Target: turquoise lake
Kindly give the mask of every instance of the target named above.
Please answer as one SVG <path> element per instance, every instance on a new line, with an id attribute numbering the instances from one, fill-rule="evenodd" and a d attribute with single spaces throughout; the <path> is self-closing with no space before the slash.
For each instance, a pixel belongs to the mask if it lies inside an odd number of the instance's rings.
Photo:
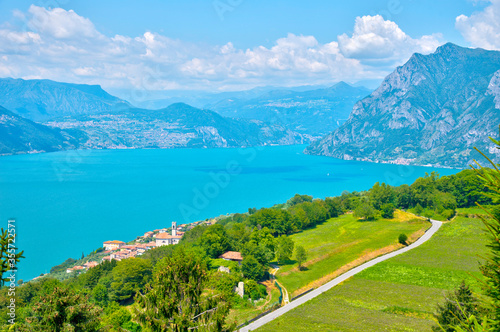
<path id="1" fill-rule="evenodd" d="M 130 241 L 147 231 L 170 226 L 172 221 L 186 223 L 235 212 L 246 212 L 249 207 L 266 207 L 285 201 L 296 193 L 312 195 L 317 198 L 339 195 L 345 190 L 356 191 L 367 190 L 376 182 L 385 182 L 392 185 L 411 184 L 416 178 L 434 170 L 443 175 L 454 174 L 458 170 L 345 161 L 327 157 L 303 155 L 304 145 L 240 149 L 111 150 L 73 151 L 31 155 L 0 156 L 0 225 L 6 229 L 8 218 L 15 218 L 19 248 L 25 251 L 26 258 L 19 265 L 18 278 L 26 280 L 47 272 L 54 266 L 70 257 L 77 258 L 101 246 L 103 241 L 112 240 Z"/>

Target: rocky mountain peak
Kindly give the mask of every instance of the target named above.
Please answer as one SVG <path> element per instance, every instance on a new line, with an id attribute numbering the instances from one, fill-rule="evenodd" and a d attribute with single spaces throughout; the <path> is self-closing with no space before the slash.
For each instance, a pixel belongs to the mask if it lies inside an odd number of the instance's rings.
<path id="1" fill-rule="evenodd" d="M 397 162 L 467 167 L 474 157 L 472 152 L 475 145 L 488 151 L 488 136 L 497 136 L 500 122 L 500 52 L 465 48 L 449 43 L 438 48 L 436 52 L 430 55 L 414 54 L 407 63 L 399 67 L 387 77 L 376 91 L 356 104 L 347 122 L 331 134 L 307 148 L 306 153 L 326 155 L 344 159 L 354 159 L 381 162 Z"/>

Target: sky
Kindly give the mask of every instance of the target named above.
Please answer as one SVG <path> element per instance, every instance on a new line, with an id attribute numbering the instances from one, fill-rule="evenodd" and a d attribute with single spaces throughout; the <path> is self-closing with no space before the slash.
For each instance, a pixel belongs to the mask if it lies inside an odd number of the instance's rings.
<path id="1" fill-rule="evenodd" d="M 434 52 L 439 45 L 450 42 L 467 47 L 479 47 L 494 50 L 500 50 L 500 0 L 310 0 L 306 1 L 286 0 L 145 0 L 141 1 L 115 0 L 0 0 L 0 77 L 31 79 L 49 79 L 66 82 L 100 85 L 109 90 L 175 91 L 179 90 L 220 91 L 244 90 L 259 86 L 329 85 L 341 81 L 352 83 L 381 80 L 416 52 L 426 54 Z"/>

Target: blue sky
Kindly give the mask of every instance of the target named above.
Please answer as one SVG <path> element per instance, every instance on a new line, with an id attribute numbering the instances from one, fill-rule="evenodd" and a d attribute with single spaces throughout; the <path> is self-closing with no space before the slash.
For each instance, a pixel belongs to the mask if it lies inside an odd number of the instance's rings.
<path id="1" fill-rule="evenodd" d="M 403 63 L 415 52 L 430 53 L 445 42 L 453 42 L 463 46 L 500 49 L 500 0 L 356 0 L 352 1 L 322 0 L 297 1 L 289 0 L 191 0 L 183 1 L 161 0 L 132 1 L 118 0 L 46 0 L 37 2 L 21 0 L 0 0 L 0 77 L 43 78 L 79 83 L 100 84 L 109 89 L 171 90 L 237 90 L 266 85 L 288 86 L 310 84 L 330 84 L 342 80 L 352 83 L 367 80 L 379 80 Z"/>

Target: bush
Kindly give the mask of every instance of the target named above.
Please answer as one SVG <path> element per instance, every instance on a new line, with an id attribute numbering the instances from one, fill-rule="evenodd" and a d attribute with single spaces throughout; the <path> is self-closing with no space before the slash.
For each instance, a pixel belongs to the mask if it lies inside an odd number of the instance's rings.
<path id="1" fill-rule="evenodd" d="M 454 293 L 450 293 L 446 296 L 444 304 L 441 304 L 437 306 L 436 314 L 434 316 L 439 325 L 432 327 L 432 331 L 441 331 L 448 332 L 457 331 L 456 328 L 461 323 L 466 321 L 472 314 L 476 317 L 480 317 L 477 307 L 477 299 L 473 296 L 472 292 L 463 280 L 459 288 Z"/>
<path id="2" fill-rule="evenodd" d="M 253 300 L 258 300 L 267 296 L 267 291 L 265 286 L 260 284 L 259 284 L 253 280 L 249 280 L 245 281 L 245 294 L 246 294 Z"/>
<path id="3" fill-rule="evenodd" d="M 417 215 L 422 215 L 422 214 L 424 211 L 423 207 L 418 203 L 417 204 L 414 209 L 414 213 Z"/>
<path id="4" fill-rule="evenodd" d="M 449 209 L 448 210 L 444 210 L 441 214 L 445 219 L 449 220 L 455 216 L 456 212 L 455 210 Z"/>
<path id="5" fill-rule="evenodd" d="M 376 218 L 376 212 L 377 212 L 371 204 L 367 203 L 363 203 L 356 208 L 354 212 L 355 217 L 360 218 L 362 218 L 368 221 L 369 220 L 375 220 Z"/>
<path id="6" fill-rule="evenodd" d="M 400 234 L 398 239 L 399 243 L 404 244 L 402 245 L 407 245 L 407 242 L 408 238 L 406 234 Z"/>
<path id="7" fill-rule="evenodd" d="M 388 219 L 390 219 L 394 217 L 394 213 L 395 209 L 394 205 L 392 203 L 382 204 L 381 209 L 382 217 Z"/>
<path id="8" fill-rule="evenodd" d="M 252 256 L 247 256 L 243 259 L 242 263 L 241 270 L 246 278 L 255 280 L 257 281 L 263 278 L 265 270 L 264 269 L 260 263 Z"/>

